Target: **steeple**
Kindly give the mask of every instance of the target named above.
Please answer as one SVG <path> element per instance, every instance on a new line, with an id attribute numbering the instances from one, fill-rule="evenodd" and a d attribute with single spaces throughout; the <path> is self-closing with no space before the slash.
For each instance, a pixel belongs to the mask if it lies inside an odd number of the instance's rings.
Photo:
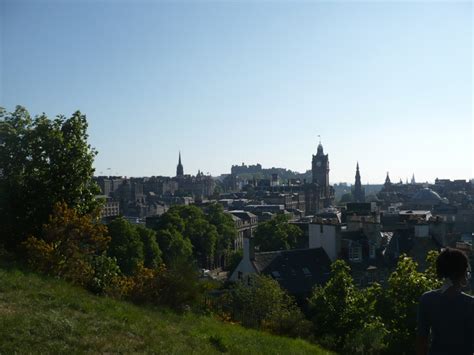
<path id="1" fill-rule="evenodd" d="M 184 175 L 184 171 L 183 166 L 181 160 L 181 154 L 179 151 L 179 158 L 176 172 L 176 176 L 179 177 L 185 176 Z"/>
<path id="2" fill-rule="evenodd" d="M 385 181 L 385 185 L 390 185 L 391 183 L 389 175 L 389 173 L 388 171 L 386 177 Z"/>
<path id="3" fill-rule="evenodd" d="M 415 181 L 415 177 L 414 173 L 413 173 L 411 181 L 411 184 L 415 184 L 416 182 Z"/>
<path id="4" fill-rule="evenodd" d="M 357 163 L 356 168 L 356 170 L 355 181 L 353 194 L 355 202 L 365 202 L 365 192 L 361 184 L 361 180 L 358 161 Z"/>

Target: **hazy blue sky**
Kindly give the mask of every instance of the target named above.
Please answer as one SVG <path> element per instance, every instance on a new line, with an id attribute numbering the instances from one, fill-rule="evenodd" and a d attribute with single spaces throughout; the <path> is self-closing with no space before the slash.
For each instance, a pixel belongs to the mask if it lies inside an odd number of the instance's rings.
<path id="1" fill-rule="evenodd" d="M 0 78 L 0 105 L 12 111 L 17 103 L 26 106 L 32 114 L 70 114 L 78 108 L 89 117 L 91 143 L 99 152 L 95 165 L 97 174 L 110 172 L 128 176 L 174 175 L 179 149 L 182 153 L 185 172 L 195 174 L 198 169 L 215 175 L 229 172 L 232 164 L 260 162 L 264 167 L 284 167 L 302 172 L 310 168 L 311 156 L 316 150 L 319 134 L 330 160 L 332 182 L 353 181 L 356 160 L 360 163 L 363 184 L 382 182 L 388 170 L 393 180 L 414 176 L 419 180 L 474 177 L 474 133 L 472 112 L 473 48 L 473 7 L 471 2 L 361 2 L 235 1 L 231 2 L 175 1 L 42 1 L 0 0 L 1 47 Z"/>

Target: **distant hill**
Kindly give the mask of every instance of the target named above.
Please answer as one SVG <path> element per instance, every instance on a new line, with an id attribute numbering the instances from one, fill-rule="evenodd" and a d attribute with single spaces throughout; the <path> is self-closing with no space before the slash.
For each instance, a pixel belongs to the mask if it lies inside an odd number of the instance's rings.
<path id="1" fill-rule="evenodd" d="M 58 280 L 27 273 L 14 269 L 0 269 L 0 353 L 79 353 L 83 352 L 102 353 L 151 353 L 174 354 L 208 354 L 225 352 L 235 354 L 330 354 L 318 347 L 304 341 L 275 336 L 254 330 L 245 329 L 237 325 L 226 324 L 208 317 L 198 316 L 191 314 L 179 315 L 167 310 L 149 307 L 141 307 L 107 298 L 94 296 L 81 289 Z"/>

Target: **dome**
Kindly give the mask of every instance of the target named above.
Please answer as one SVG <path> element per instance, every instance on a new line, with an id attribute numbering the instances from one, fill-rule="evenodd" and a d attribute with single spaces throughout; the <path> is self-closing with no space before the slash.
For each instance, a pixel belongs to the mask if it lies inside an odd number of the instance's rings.
<path id="1" fill-rule="evenodd" d="M 411 197 L 411 202 L 419 204 L 435 205 L 443 202 L 443 200 L 439 195 L 439 194 L 432 190 L 428 188 L 423 188 L 423 189 L 414 194 L 412 198 Z"/>

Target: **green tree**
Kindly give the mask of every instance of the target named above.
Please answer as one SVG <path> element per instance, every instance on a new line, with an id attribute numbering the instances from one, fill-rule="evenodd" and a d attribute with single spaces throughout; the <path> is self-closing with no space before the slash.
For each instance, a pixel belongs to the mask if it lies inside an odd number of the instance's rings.
<path id="1" fill-rule="evenodd" d="M 58 202 L 63 202 L 81 214 L 87 214 L 96 209 L 100 203 L 94 199 L 100 190 L 92 179 L 94 170 L 92 166 L 96 152 L 87 142 L 87 121 L 85 116 L 78 111 L 69 118 L 58 116 L 51 121 L 45 114 L 32 118 L 24 107 L 18 106 L 11 114 L 0 108 L 0 193 L 0 242 L 10 249 L 16 248 L 28 235 L 40 235 L 42 225 L 48 221 L 48 216 L 52 214 L 54 205 Z"/>
<path id="2" fill-rule="evenodd" d="M 389 353 L 408 354 L 413 352 L 415 341 L 416 321 L 417 309 L 419 300 L 422 294 L 439 286 L 439 281 L 432 277 L 433 270 L 428 269 L 428 274 L 417 271 L 417 263 L 405 255 L 401 255 L 395 270 L 389 277 L 387 287 L 382 294 L 377 305 L 377 313 L 381 315 L 384 322 L 390 332 L 389 339 Z M 428 256 L 428 263 L 434 263 L 436 254 L 431 252 Z"/>
<path id="3" fill-rule="evenodd" d="M 183 237 L 183 235 L 176 229 L 172 227 L 158 230 L 157 235 L 157 241 L 162 252 L 163 261 L 164 261 L 166 265 L 171 265 L 180 262 L 186 263 L 190 261 L 193 251 L 193 247 L 190 240 Z"/>
<path id="4" fill-rule="evenodd" d="M 231 306 L 235 319 L 246 326 L 261 328 L 268 330 L 274 333 L 292 336 L 303 336 L 307 335 L 311 328 L 310 322 L 306 321 L 301 311 L 292 298 L 279 286 L 278 282 L 269 277 L 261 275 L 253 275 L 249 284 L 246 282 L 238 282 L 230 297 L 231 301 Z"/>
<path id="5" fill-rule="evenodd" d="M 111 239 L 108 250 L 108 255 L 117 259 L 117 263 L 123 273 L 130 276 L 137 268 L 139 264 L 144 262 L 144 245 L 140 237 L 140 234 L 136 228 L 132 224 L 122 217 L 114 219 L 108 226 L 108 229 Z"/>
<path id="6" fill-rule="evenodd" d="M 198 263 L 202 267 L 209 267 L 212 260 L 213 260 L 217 238 L 217 233 L 216 228 L 203 218 L 190 218 L 186 223 L 185 235 L 191 242 L 193 246 L 193 254 Z"/>
<path id="7" fill-rule="evenodd" d="M 268 221 L 260 223 L 257 228 L 255 234 L 255 243 L 259 248 L 260 251 L 288 250 L 297 246 L 303 234 L 300 228 L 289 223 L 288 217 L 282 214 L 280 214 Z"/>
<path id="8" fill-rule="evenodd" d="M 157 242 L 156 237 L 156 232 L 139 224 L 136 228 L 140 238 L 143 245 L 144 265 L 147 268 L 154 269 L 158 267 L 162 262 L 162 253 Z"/>
<path id="9" fill-rule="evenodd" d="M 206 212 L 207 220 L 216 228 L 217 232 L 216 252 L 217 258 L 221 258 L 223 256 L 227 259 L 233 251 L 233 246 L 237 235 L 237 231 L 234 222 L 229 214 L 224 212 L 223 206 L 217 203 L 213 203 L 208 207 Z"/>
<path id="10" fill-rule="evenodd" d="M 195 259 L 201 267 L 208 267 L 214 255 L 218 238 L 216 228 L 208 222 L 204 213 L 201 209 L 195 206 L 174 206 L 162 216 L 163 220 L 160 224 L 167 228 L 173 228 L 180 232 L 183 237 L 191 242 L 193 255 Z"/>
<path id="11" fill-rule="evenodd" d="M 365 303 L 362 296 L 354 285 L 349 266 L 342 260 L 337 260 L 331 266 L 331 277 L 325 286 L 315 288 L 309 300 L 309 308 L 315 331 L 316 338 L 325 339 L 324 345 L 341 349 L 345 342 L 347 334 L 363 324 L 364 310 L 361 306 Z"/>

